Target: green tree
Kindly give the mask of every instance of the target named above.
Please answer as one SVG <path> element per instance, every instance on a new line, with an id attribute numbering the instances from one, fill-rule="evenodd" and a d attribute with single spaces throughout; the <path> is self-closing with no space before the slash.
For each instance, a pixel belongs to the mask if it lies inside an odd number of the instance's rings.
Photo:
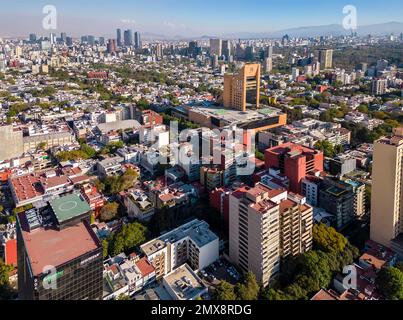
<path id="1" fill-rule="evenodd" d="M 145 242 L 148 231 L 145 226 L 137 222 L 133 223 L 124 225 L 118 233 L 114 234 L 109 244 L 111 249 L 109 251 L 113 257 L 123 252 L 133 248 Z"/>
<path id="2" fill-rule="evenodd" d="M 119 206 L 118 203 L 114 202 L 107 204 L 101 208 L 100 215 L 101 220 L 105 222 L 110 221 L 116 218 L 118 211 Z"/>
<path id="3" fill-rule="evenodd" d="M 260 289 L 259 284 L 257 283 L 255 275 L 251 272 L 248 272 L 246 275 L 244 284 L 237 284 L 235 288 L 235 291 L 237 296 L 239 300 L 257 300 L 258 298 L 259 293 Z"/>
<path id="4" fill-rule="evenodd" d="M 335 150 L 333 146 L 329 141 L 325 140 L 321 141 L 319 141 L 315 144 L 315 148 L 318 150 L 322 151 L 324 153 L 325 157 L 333 158 L 335 155 Z"/>
<path id="5" fill-rule="evenodd" d="M 392 300 L 403 300 L 403 273 L 399 269 L 392 267 L 388 267 L 390 268 L 385 268 L 380 271 L 376 280 L 376 283 L 380 291 L 387 299 Z"/>
<path id="6" fill-rule="evenodd" d="M 228 300 L 232 300 L 232 301 L 236 300 L 236 295 L 234 290 L 234 286 L 229 283 L 225 281 L 221 281 L 216 287 L 214 292 L 214 296 L 215 300 L 222 300 L 220 301 Z"/>
<path id="7" fill-rule="evenodd" d="M 315 224 L 313 228 L 313 240 L 316 247 L 320 250 L 327 252 L 334 250 L 338 252 L 343 251 L 348 241 L 344 236 L 339 233 L 333 228 L 327 226 L 323 224 Z"/>
<path id="8" fill-rule="evenodd" d="M 104 260 L 108 255 L 109 246 L 109 242 L 105 239 L 103 241 L 102 239 L 103 255 Z"/>

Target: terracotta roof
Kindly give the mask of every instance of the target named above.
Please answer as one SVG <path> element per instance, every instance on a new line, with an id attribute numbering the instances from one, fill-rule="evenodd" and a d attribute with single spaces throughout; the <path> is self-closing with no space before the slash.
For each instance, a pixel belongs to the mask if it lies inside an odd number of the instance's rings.
<path id="1" fill-rule="evenodd" d="M 140 271 L 143 277 L 144 277 L 154 272 L 155 271 L 154 267 L 150 264 L 146 257 L 143 257 L 143 258 L 136 262 L 136 264 Z"/>
<path id="2" fill-rule="evenodd" d="M 5 245 L 5 261 L 6 265 L 11 265 L 15 267 L 17 267 L 17 240 L 15 239 L 10 239 L 12 240 L 8 240 Z"/>

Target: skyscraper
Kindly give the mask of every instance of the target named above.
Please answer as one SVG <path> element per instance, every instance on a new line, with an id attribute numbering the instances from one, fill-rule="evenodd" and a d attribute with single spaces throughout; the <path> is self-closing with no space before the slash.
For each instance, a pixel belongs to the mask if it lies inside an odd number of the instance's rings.
<path id="1" fill-rule="evenodd" d="M 62 32 L 61 35 L 61 41 L 62 43 L 66 43 L 67 34 L 64 32 Z"/>
<path id="2" fill-rule="evenodd" d="M 72 46 L 73 45 L 73 41 L 72 37 L 67 36 L 66 39 L 66 45 L 68 46 Z"/>
<path id="3" fill-rule="evenodd" d="M 139 32 L 135 32 L 135 48 L 138 49 L 142 49 L 142 45 L 141 34 Z"/>
<path id="4" fill-rule="evenodd" d="M 108 40 L 107 49 L 108 53 L 111 54 L 115 53 L 117 50 L 116 44 L 116 40 L 114 39 L 110 39 Z"/>
<path id="5" fill-rule="evenodd" d="M 89 45 L 94 45 L 95 43 L 95 37 L 91 35 L 89 35 L 87 36 L 88 42 Z"/>
<path id="6" fill-rule="evenodd" d="M 30 34 L 29 37 L 29 41 L 32 43 L 37 41 L 37 35 L 35 34 Z"/>
<path id="7" fill-rule="evenodd" d="M 222 43 L 222 48 L 221 52 L 224 57 L 225 55 L 226 60 L 228 60 L 230 55 L 231 55 L 231 42 L 228 40 L 223 40 Z"/>
<path id="8" fill-rule="evenodd" d="M 219 57 L 221 57 L 222 53 L 222 40 L 218 38 L 214 39 L 210 39 L 210 55 L 212 56 L 216 55 Z"/>
<path id="9" fill-rule="evenodd" d="M 333 50 L 329 49 L 322 49 L 318 51 L 318 59 L 322 70 L 329 69 L 331 69 L 333 66 Z"/>
<path id="10" fill-rule="evenodd" d="M 403 254 L 403 206 L 403 181 L 402 177 L 403 163 L 403 126 L 394 130 L 394 134 L 388 137 L 382 138 L 374 143 L 372 183 L 371 228 L 370 227 L 371 239 L 385 246 L 394 249 L 402 258 Z"/>
<path id="11" fill-rule="evenodd" d="M 117 29 L 117 46 L 120 47 L 122 46 L 122 36 L 121 29 Z"/>
<path id="12" fill-rule="evenodd" d="M 268 58 L 272 58 L 273 56 L 273 46 L 268 46 L 266 50 L 266 57 Z"/>
<path id="13" fill-rule="evenodd" d="M 124 45 L 127 46 L 132 46 L 133 44 L 133 31 L 129 29 L 124 31 Z"/>
<path id="14" fill-rule="evenodd" d="M 260 64 L 245 64 L 243 68 L 234 74 L 226 74 L 224 77 L 224 91 L 223 95 L 224 103 L 224 107 L 245 111 L 248 107 L 259 108 L 260 96 Z"/>

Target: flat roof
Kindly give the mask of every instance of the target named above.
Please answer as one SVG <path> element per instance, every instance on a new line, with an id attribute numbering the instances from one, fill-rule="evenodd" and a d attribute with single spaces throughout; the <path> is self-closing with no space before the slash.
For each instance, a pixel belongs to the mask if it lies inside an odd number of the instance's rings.
<path id="1" fill-rule="evenodd" d="M 177 300 L 190 300 L 195 299 L 202 294 L 207 291 L 207 287 L 204 285 L 200 279 L 192 270 L 186 263 L 178 268 L 168 275 L 164 277 L 164 283 L 171 288 L 175 295 Z"/>
<path id="2" fill-rule="evenodd" d="M 57 218 L 59 223 L 61 223 L 88 212 L 92 210 L 89 205 L 80 195 L 76 194 L 72 194 L 57 199 L 49 202 Z"/>
<path id="3" fill-rule="evenodd" d="M 28 233 L 24 212 L 19 217 L 23 239 L 25 244 L 26 250 L 30 260 L 31 269 L 34 276 L 37 276 L 44 272 L 45 266 L 53 266 L 56 268 L 67 262 L 91 252 L 99 248 L 99 244 L 94 233 L 82 222 L 74 226 L 66 228 L 60 231 L 52 228 L 47 229 L 43 228 L 36 229 Z"/>

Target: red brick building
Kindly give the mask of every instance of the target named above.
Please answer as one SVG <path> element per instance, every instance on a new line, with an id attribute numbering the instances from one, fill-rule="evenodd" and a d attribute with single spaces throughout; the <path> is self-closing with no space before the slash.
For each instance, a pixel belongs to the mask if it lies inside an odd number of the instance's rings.
<path id="1" fill-rule="evenodd" d="M 273 168 L 277 168 L 290 180 L 290 191 L 301 194 L 301 180 L 308 174 L 313 174 L 323 171 L 324 156 L 323 152 L 293 143 L 288 143 L 265 150 L 265 163 L 266 169 Z"/>

